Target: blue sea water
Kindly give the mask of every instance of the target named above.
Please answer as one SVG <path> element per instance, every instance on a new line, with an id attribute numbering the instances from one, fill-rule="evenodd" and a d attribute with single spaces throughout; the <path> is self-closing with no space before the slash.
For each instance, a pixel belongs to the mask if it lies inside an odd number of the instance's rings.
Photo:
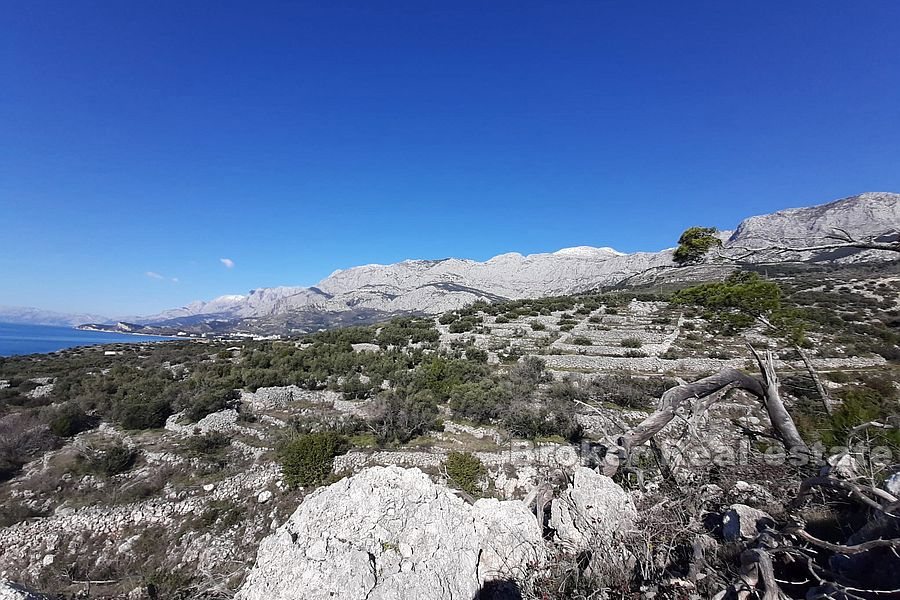
<path id="1" fill-rule="evenodd" d="M 116 343 L 127 343 L 160 341 L 171 338 L 86 331 L 64 327 L 0 323 L 0 356 L 6 356 L 54 352 L 62 349 L 88 345 Z"/>

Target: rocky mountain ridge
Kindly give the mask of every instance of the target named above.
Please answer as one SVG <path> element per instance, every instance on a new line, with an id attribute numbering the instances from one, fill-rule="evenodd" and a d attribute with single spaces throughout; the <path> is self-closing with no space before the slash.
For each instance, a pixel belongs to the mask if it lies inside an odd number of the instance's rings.
<path id="1" fill-rule="evenodd" d="M 611 248 L 582 246 L 529 255 L 514 253 L 501 254 L 483 262 L 468 259 L 408 260 L 389 265 L 371 264 L 336 271 L 312 287 L 287 286 L 255 289 L 244 295 L 225 295 L 209 301 L 199 301 L 154 315 L 119 319 L 160 332 L 227 333 L 239 331 L 262 334 L 308 331 L 324 327 L 374 321 L 392 315 L 408 313 L 438 314 L 481 300 L 489 301 L 576 293 L 586 290 L 619 285 L 632 285 L 659 280 L 660 275 L 674 282 L 708 278 L 718 267 L 709 265 L 682 269 L 673 269 L 672 248 L 656 252 L 621 253 Z M 900 193 L 870 192 L 811 207 L 789 209 L 745 219 L 733 232 L 721 232 L 724 253 L 735 257 L 746 253 L 743 249 L 773 246 L 812 246 L 830 242 L 828 236 L 838 229 L 858 238 L 900 235 Z M 743 259 L 748 262 L 848 262 L 891 259 L 882 252 L 848 249 L 835 252 L 762 253 Z M 109 324 L 112 320 L 97 318 L 92 323 Z"/>
<path id="2" fill-rule="evenodd" d="M 92 314 L 72 313 L 65 313 L 28 307 L 12 306 L 0 306 L 0 322 L 4 323 L 69 327 L 89 322 L 105 323 L 109 321 L 106 317 Z"/>
<path id="3" fill-rule="evenodd" d="M 330 323 L 330 317 L 341 316 L 345 321 L 364 320 L 373 315 L 405 313 L 437 314 L 477 301 L 567 294 L 620 283 L 638 275 L 673 266 L 672 249 L 626 254 L 613 249 L 583 246 L 536 254 L 505 253 L 482 262 L 467 259 L 409 260 L 389 265 L 372 264 L 336 271 L 313 287 L 283 287 L 256 289 L 245 296 L 229 295 L 140 319 L 137 323 L 189 327 L 225 321 L 225 328 L 249 328 L 267 332 L 295 328 L 304 329 Z M 875 192 L 861 194 L 817 206 L 791 209 L 745 219 L 734 232 L 723 232 L 724 251 L 779 245 L 811 246 L 824 243 L 836 228 L 861 238 L 888 235 L 900 229 L 900 194 Z M 878 253 L 849 251 L 825 260 L 845 261 L 878 259 Z M 810 252 L 775 259 L 813 261 L 821 258 Z M 774 258 L 761 255 L 760 260 Z"/>

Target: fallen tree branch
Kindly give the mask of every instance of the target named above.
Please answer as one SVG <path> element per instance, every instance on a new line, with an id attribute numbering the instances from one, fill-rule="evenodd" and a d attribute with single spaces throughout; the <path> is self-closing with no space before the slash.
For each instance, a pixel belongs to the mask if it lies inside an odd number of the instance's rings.
<path id="1" fill-rule="evenodd" d="M 857 554 L 879 548 L 891 547 L 892 548 L 900 548 L 900 539 L 877 539 L 853 545 L 836 544 L 816 537 L 810 534 L 803 528 L 789 529 L 788 532 L 807 542 L 824 549 L 837 553 L 847 555 Z"/>
<path id="2" fill-rule="evenodd" d="M 777 436 L 789 451 L 809 455 L 809 449 L 800 435 L 792 418 L 786 409 L 779 393 L 777 376 L 774 367 L 774 359 L 771 352 L 767 352 L 765 360 L 751 347 L 765 382 L 732 368 L 726 368 L 711 376 L 689 383 L 670 388 L 661 396 L 658 409 L 638 425 L 617 439 L 618 450 L 616 454 L 620 463 L 630 455 L 632 449 L 647 442 L 674 419 L 679 410 L 695 399 L 697 412 L 705 412 L 721 395 L 704 402 L 700 401 L 717 393 L 735 388 L 747 391 L 762 400 Z M 618 464 L 609 464 L 604 474 L 614 473 Z"/>
<path id="3" fill-rule="evenodd" d="M 619 438 L 618 444 L 627 454 L 633 448 L 646 442 L 674 419 L 677 410 L 693 399 L 702 399 L 729 386 L 747 390 L 760 398 L 765 394 L 764 389 L 757 379 L 733 368 L 727 368 L 713 375 L 688 384 L 676 386 L 666 391 L 660 399 L 660 408 L 635 427 Z"/>
<path id="4" fill-rule="evenodd" d="M 886 491 L 875 488 L 867 488 L 869 492 L 889 502 L 889 506 L 886 508 L 868 496 L 862 487 L 850 482 L 825 476 L 818 476 L 804 480 L 801 484 L 797 497 L 793 503 L 795 507 L 800 505 L 813 488 L 823 486 L 846 491 L 847 495 L 854 498 L 873 509 L 887 515 L 897 517 L 893 512 L 898 505 L 898 499 Z"/>
<path id="5" fill-rule="evenodd" d="M 788 450 L 797 450 L 809 456 L 809 449 L 805 442 L 800 435 L 792 418 L 786 409 L 780 395 L 777 376 L 774 366 L 774 358 L 771 351 L 767 349 L 765 361 L 752 346 L 748 345 L 758 364 L 765 383 L 765 392 L 761 396 L 764 402 L 773 427 L 785 445 Z"/>

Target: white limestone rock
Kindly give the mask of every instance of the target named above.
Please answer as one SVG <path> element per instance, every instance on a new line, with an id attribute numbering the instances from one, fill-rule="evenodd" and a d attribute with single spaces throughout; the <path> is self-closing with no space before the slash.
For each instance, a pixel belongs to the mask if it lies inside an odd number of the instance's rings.
<path id="1" fill-rule="evenodd" d="M 49 596 L 30 591 L 25 587 L 8 580 L 2 579 L 0 582 L 0 600 L 50 600 Z"/>
<path id="2" fill-rule="evenodd" d="M 562 546 L 571 551 L 579 551 L 595 547 L 599 544 L 605 547 L 615 547 L 625 532 L 632 528 L 637 517 L 637 512 L 633 502 L 626 492 L 610 478 L 585 467 L 576 467 L 572 486 L 551 503 L 550 527 L 555 530 L 555 539 Z"/>
<path id="3" fill-rule="evenodd" d="M 363 600 L 472 599 L 486 580 L 523 576 L 531 565 L 539 564 L 544 558 L 543 542 L 536 521 L 523 503 L 482 500 L 471 506 L 445 488 L 435 484 L 420 470 L 392 467 L 372 467 L 311 494 L 284 525 L 260 544 L 257 561 L 237 595 L 238 600 L 325 599 Z"/>
<path id="4" fill-rule="evenodd" d="M 742 504 L 734 504 L 723 514 L 723 537 L 728 541 L 736 541 L 742 539 L 753 539 L 765 526 L 775 524 L 773 519 L 767 512 Z"/>
<path id="5" fill-rule="evenodd" d="M 884 483 L 884 487 L 886 491 L 887 491 L 895 496 L 900 496 L 900 473 L 894 473 L 887 478 Z"/>

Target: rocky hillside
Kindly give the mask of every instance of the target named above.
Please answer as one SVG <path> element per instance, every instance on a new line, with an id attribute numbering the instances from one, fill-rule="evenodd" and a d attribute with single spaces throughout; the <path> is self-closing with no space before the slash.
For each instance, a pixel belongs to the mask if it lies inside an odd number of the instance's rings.
<path id="1" fill-rule="evenodd" d="M 674 294 L 605 293 L 481 304 L 429 318 L 409 318 L 274 341 L 191 340 L 81 348 L 45 355 L 0 359 L 0 598 L 25 586 L 66 599 L 256 598 L 519 598 L 547 600 L 600 597 L 712 597 L 737 585 L 744 559 L 777 543 L 802 561 L 775 555 L 772 563 L 788 597 L 826 597 L 806 592 L 826 585 L 796 570 L 811 554 L 797 543 L 798 528 L 818 541 L 859 545 L 879 536 L 892 540 L 900 535 L 871 521 L 867 510 L 886 509 L 900 491 L 898 417 L 900 264 L 854 265 L 763 281 L 752 273 Z M 806 465 L 773 464 L 781 445 L 769 408 L 746 385 L 686 402 L 648 444 L 636 445 L 617 468 L 619 440 L 651 419 L 661 399 L 685 382 L 710 381 L 709 374 L 745 374 L 759 385 L 759 368 L 747 344 L 771 354 L 777 389 L 802 438 L 822 450 Z M 845 558 L 826 548 L 817 553 L 818 576 L 850 588 L 897 589 L 895 557 L 877 540 L 872 551 Z M 811 497 L 801 503 L 801 483 L 828 472 Z M 864 500 L 848 504 L 847 489 L 858 489 Z M 890 568 L 872 570 L 864 561 L 878 559 Z M 721 299 L 756 299 L 722 305 Z M 752 318 L 762 305 L 767 319 Z"/>
<path id="2" fill-rule="evenodd" d="M 625 254 L 610 248 L 576 247 L 549 253 L 526 255 L 507 253 L 482 262 L 464 259 L 410 260 L 390 265 L 367 265 L 337 271 L 311 288 L 281 287 L 252 290 L 248 295 L 230 295 L 135 320 L 139 323 L 208 331 L 244 330 L 265 333 L 311 330 L 323 325 L 343 324 L 401 313 L 438 314 L 480 300 L 491 301 L 568 294 L 617 284 L 667 269 L 669 279 L 695 281 L 710 277 L 709 270 L 697 272 L 696 268 L 674 269 L 671 250 Z M 889 235 L 900 228 L 900 194 L 866 193 L 826 204 L 747 218 L 724 242 L 725 252 L 740 255 L 741 249 L 777 245 L 812 246 L 823 243 L 836 228 L 859 238 Z M 850 250 L 839 253 L 798 253 L 775 256 L 763 254 L 745 259 L 749 261 L 883 260 L 883 253 Z"/>

